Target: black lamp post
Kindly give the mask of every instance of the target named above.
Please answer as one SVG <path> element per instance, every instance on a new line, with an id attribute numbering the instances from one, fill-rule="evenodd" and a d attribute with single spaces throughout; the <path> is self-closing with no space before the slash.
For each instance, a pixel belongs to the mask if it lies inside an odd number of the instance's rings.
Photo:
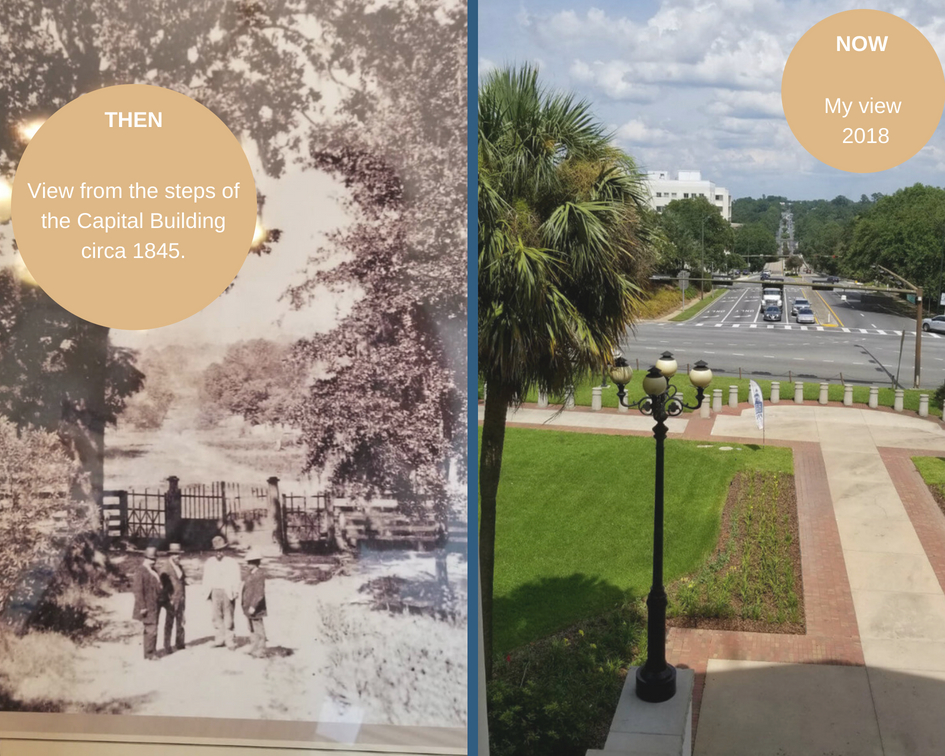
<path id="1" fill-rule="evenodd" d="M 643 380 L 643 388 L 647 396 L 637 402 L 627 403 L 625 387 L 631 380 L 632 370 L 622 357 L 617 359 L 610 372 L 612 380 L 618 387 L 618 399 L 625 408 L 634 407 L 657 420 L 653 429 L 656 443 L 655 496 L 653 565 L 653 582 L 646 602 L 648 610 L 647 624 L 648 656 L 644 666 L 638 669 L 636 677 L 636 693 L 641 700 L 656 703 L 670 700 L 676 693 L 676 669 L 666 661 L 666 616 L 667 598 L 663 582 L 664 441 L 667 434 L 666 421 L 668 417 L 680 415 L 684 409 L 697 410 L 702 405 L 706 388 L 712 380 L 712 372 L 704 361 L 696 362 L 689 374 L 690 381 L 697 390 L 696 405 L 686 405 L 670 381 L 677 371 L 677 362 L 668 350 L 647 373 Z"/>

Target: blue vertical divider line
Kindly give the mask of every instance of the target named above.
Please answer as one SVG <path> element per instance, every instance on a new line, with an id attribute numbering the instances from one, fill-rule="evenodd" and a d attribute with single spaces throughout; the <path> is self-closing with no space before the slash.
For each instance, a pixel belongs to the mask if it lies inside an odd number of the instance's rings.
<path id="1" fill-rule="evenodd" d="M 468 624 L 467 665 L 468 687 L 467 720 L 467 748 L 469 756 L 478 754 L 478 698 L 479 694 L 478 673 L 478 597 L 479 583 L 478 560 L 478 280 L 477 170 L 478 102 L 478 0 L 467 0 L 467 84 L 468 88 L 467 109 L 468 116 L 467 139 L 467 183 L 468 187 L 467 214 L 468 273 L 467 280 L 468 301 L 467 306 L 467 402 L 469 415 L 468 430 L 467 476 L 468 568 Z"/>

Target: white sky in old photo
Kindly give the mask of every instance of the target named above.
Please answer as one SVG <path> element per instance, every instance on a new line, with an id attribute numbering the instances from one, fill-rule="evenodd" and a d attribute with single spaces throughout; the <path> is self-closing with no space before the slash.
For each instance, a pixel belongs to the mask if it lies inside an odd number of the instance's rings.
<path id="1" fill-rule="evenodd" d="M 596 115 L 613 130 L 619 143 L 647 170 L 702 170 L 703 177 L 727 188 L 734 196 L 785 195 L 792 199 L 833 198 L 841 193 L 855 200 L 875 192 L 889 193 L 918 182 L 940 186 L 945 165 L 945 133 L 941 125 L 924 149 L 899 167 L 873 174 L 852 174 L 828 167 L 808 154 L 791 133 L 781 108 L 780 87 L 783 67 L 794 45 L 809 28 L 830 15 L 855 8 L 870 8 L 896 14 L 921 30 L 942 59 L 945 55 L 945 3 L 917 0 L 872 3 L 771 0 L 601 0 L 522 0 L 518 4 L 495 0 L 479 0 L 479 75 L 499 65 L 537 63 L 543 80 L 551 88 L 570 90 L 591 101 Z"/>

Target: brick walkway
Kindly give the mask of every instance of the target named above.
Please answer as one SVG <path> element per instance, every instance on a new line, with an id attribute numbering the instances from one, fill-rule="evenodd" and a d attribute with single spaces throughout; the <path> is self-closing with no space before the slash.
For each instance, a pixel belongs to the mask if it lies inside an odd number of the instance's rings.
<path id="1" fill-rule="evenodd" d="M 826 472 L 819 445 L 807 442 L 782 442 L 771 445 L 787 446 L 793 449 L 802 568 L 803 590 L 807 631 L 806 635 L 795 635 L 670 628 L 667 641 L 667 659 L 675 666 L 694 669 L 696 677 L 693 699 L 693 738 L 696 733 L 709 659 L 853 665 L 864 665 L 850 588 L 828 488 Z M 713 436 L 712 441 L 740 441 Z M 712 420 L 702 420 L 711 430 Z"/>

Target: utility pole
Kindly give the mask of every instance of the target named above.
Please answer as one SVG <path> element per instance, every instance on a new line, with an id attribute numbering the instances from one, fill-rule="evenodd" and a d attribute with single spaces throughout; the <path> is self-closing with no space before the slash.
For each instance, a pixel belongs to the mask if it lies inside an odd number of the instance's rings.
<path id="1" fill-rule="evenodd" d="M 923 292 L 922 287 L 916 286 L 902 277 L 883 267 L 877 264 L 875 267 L 903 284 L 915 293 L 916 301 L 916 336 L 915 359 L 914 388 L 920 388 L 921 353 L 921 343 L 923 304 L 922 305 Z"/>

